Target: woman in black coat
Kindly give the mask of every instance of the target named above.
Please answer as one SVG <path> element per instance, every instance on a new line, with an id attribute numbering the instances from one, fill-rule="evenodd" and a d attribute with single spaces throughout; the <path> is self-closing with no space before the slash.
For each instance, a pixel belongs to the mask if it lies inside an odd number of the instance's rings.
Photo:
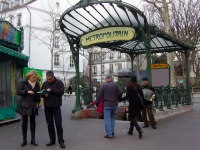
<path id="1" fill-rule="evenodd" d="M 137 131 L 138 131 L 140 140 L 142 138 L 142 134 L 143 132 L 137 122 L 136 118 L 141 116 L 140 115 L 141 110 L 143 107 L 143 93 L 141 88 L 137 81 L 136 77 L 131 77 L 129 85 L 127 86 L 126 97 L 123 98 L 123 102 L 125 100 L 129 100 L 129 106 L 128 110 L 129 114 L 128 118 L 130 122 L 130 127 L 128 133 L 129 135 L 133 135 L 133 127 L 135 126 Z M 140 94 L 140 96 L 140 97 L 139 97 L 138 94 Z M 140 98 L 141 97 L 142 99 L 140 100 Z M 141 101 L 142 100 L 142 103 Z"/>
<path id="2" fill-rule="evenodd" d="M 37 94 L 38 91 L 40 91 L 40 86 L 38 82 L 37 81 L 37 73 L 34 71 L 30 71 L 26 76 L 26 78 L 21 80 L 21 81 L 18 86 L 17 91 L 17 95 L 19 95 L 20 96 L 18 104 L 18 107 L 16 111 L 22 115 L 22 129 L 23 141 L 21 145 L 23 148 L 26 144 L 27 146 L 27 132 L 28 116 L 30 116 L 30 121 L 31 139 L 31 144 L 35 146 L 37 146 L 38 145 L 35 140 L 35 130 L 36 126 L 35 119 L 35 115 L 37 115 L 37 104 L 40 100 L 40 95 Z"/>

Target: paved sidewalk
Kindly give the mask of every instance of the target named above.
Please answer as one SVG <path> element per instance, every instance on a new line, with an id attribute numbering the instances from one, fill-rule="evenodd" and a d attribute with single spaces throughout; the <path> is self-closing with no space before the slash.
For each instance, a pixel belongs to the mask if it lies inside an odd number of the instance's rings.
<path id="1" fill-rule="evenodd" d="M 141 141 L 138 137 L 138 134 L 135 130 L 133 136 L 127 135 L 126 133 L 129 126 L 129 121 L 116 121 L 116 129 L 115 133 L 116 135 L 114 139 L 104 139 L 104 125 L 103 120 L 91 119 L 70 120 L 71 109 L 74 105 L 74 98 L 68 98 L 66 99 L 63 100 L 62 112 L 63 118 L 63 125 L 65 142 L 67 150 L 126 150 L 124 149 L 144 150 L 148 149 L 155 150 L 190 150 L 188 149 L 198 150 L 200 146 L 200 141 L 199 143 L 200 135 L 200 104 L 194 104 L 194 110 L 159 121 L 157 130 L 155 130 L 149 127 L 144 129 L 143 139 Z M 21 142 L 22 138 L 21 131 L 21 122 L 11 123 L 13 124 L 5 125 L 0 127 L 0 132 L 1 136 L 0 141 L 1 150 L 54 150 L 61 149 L 58 143 L 55 145 L 47 148 L 45 144 L 49 142 L 46 123 L 44 115 L 43 108 L 39 109 L 39 115 L 36 120 L 37 123 L 36 140 L 39 144 L 38 148 L 30 145 L 30 130 L 28 133 L 28 145 L 23 148 L 20 147 Z M 141 127 L 143 123 L 139 123 Z"/>

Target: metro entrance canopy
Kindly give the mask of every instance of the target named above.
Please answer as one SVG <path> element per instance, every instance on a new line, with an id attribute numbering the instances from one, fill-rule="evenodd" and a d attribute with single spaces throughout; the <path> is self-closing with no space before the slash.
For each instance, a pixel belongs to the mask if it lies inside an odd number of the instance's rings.
<path id="1" fill-rule="evenodd" d="M 147 74 L 150 79 L 151 77 L 151 53 L 156 53 L 178 51 L 184 52 L 186 56 L 187 67 L 188 65 L 189 51 L 192 47 L 178 39 L 175 38 L 158 29 L 157 27 L 149 25 L 145 16 L 140 10 L 133 6 L 129 4 L 122 2 L 119 0 L 81 0 L 80 2 L 65 11 L 62 15 L 60 19 L 60 25 L 61 29 L 65 34 L 67 36 L 74 59 L 75 63 L 76 71 L 76 76 L 79 77 L 79 51 L 80 47 L 87 48 L 93 46 L 97 46 L 102 48 L 106 48 L 124 53 L 129 54 L 132 60 L 139 54 L 146 54 L 147 62 Z M 189 85 L 189 78 L 187 81 L 187 85 Z M 79 98 L 79 91 L 77 91 L 78 95 Z M 132 70 L 133 68 L 133 62 L 132 64 Z M 187 74 L 189 75 L 189 71 Z"/>

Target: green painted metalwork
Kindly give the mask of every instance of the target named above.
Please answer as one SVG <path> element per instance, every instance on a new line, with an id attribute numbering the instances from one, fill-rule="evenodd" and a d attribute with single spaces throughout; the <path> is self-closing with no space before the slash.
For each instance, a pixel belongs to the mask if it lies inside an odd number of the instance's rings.
<path id="1" fill-rule="evenodd" d="M 29 59 L 29 57 L 28 56 L 23 54 L 11 49 L 0 45 L 0 52 L 13 57 L 17 59 L 22 59 L 20 60 L 28 61 Z"/>
<path id="2" fill-rule="evenodd" d="M 81 96 L 84 102 L 84 105 L 89 105 L 92 101 L 91 95 L 93 95 L 93 89 L 89 87 L 84 87 L 82 88 L 81 89 Z"/>
<path id="3" fill-rule="evenodd" d="M 76 100 L 74 108 L 72 111 L 73 113 L 78 111 L 82 109 L 82 105 L 80 99 L 80 92 L 81 94 L 80 87 L 80 78 L 79 63 L 79 52 L 80 46 L 78 42 L 79 41 L 74 40 L 74 38 L 72 38 L 67 35 L 66 35 L 69 42 L 70 48 L 72 53 L 73 59 L 75 63 L 76 77 L 76 87 L 77 87 L 75 92 L 76 96 Z"/>
<path id="4" fill-rule="evenodd" d="M 0 68 L 1 72 L 0 77 L 0 121 L 3 120 L 15 118 L 16 101 L 18 98 L 16 93 L 17 85 L 22 77 L 22 71 L 23 67 L 27 66 L 28 61 L 29 57 L 25 55 L 22 54 L 21 51 L 23 48 L 23 29 L 19 30 L 13 27 L 13 25 L 6 21 L 4 21 L 0 20 Z"/>
<path id="5" fill-rule="evenodd" d="M 75 64 L 76 69 L 77 85 L 78 88 L 80 84 L 79 81 L 80 76 L 79 69 L 79 49 L 82 45 L 80 40 L 84 35 L 100 31 L 100 30 L 112 27 L 128 27 L 134 30 L 135 34 L 134 38 L 128 41 L 124 40 L 115 40 L 103 42 L 96 42 L 92 41 L 92 45 L 88 46 L 88 48 L 91 46 L 96 46 L 102 48 L 106 48 L 124 53 L 129 54 L 133 62 L 134 56 L 141 54 L 146 54 L 147 64 L 147 75 L 149 79 L 151 85 L 151 54 L 154 53 L 170 52 L 177 51 L 186 52 L 186 56 L 189 60 L 189 50 L 195 48 L 172 36 L 167 34 L 159 29 L 155 26 L 150 26 L 147 21 L 146 17 L 143 12 L 131 5 L 120 1 L 111 1 L 85 0 L 81 0 L 80 2 L 66 10 L 62 15 L 59 22 L 61 30 L 64 32 L 68 39 L 73 56 Z M 73 112 L 75 112 L 81 109 L 80 96 L 80 90 L 81 89 L 77 88 L 76 97 L 76 103 Z M 164 101 L 163 102 L 164 95 L 160 92 L 162 92 L 162 88 L 158 90 L 160 99 L 159 103 L 155 104 L 161 106 L 161 110 L 163 109 Z M 175 104 L 175 95 L 167 105 L 169 109 L 173 100 Z M 189 74 L 187 74 L 187 85 L 189 85 Z M 97 37 L 91 39 L 99 38 L 101 34 Z M 132 65 L 132 73 L 133 71 L 133 63 Z M 173 90 L 173 95 L 175 94 Z"/>
<path id="6" fill-rule="evenodd" d="M 188 95 L 189 97 L 191 92 L 190 90 L 192 89 L 185 87 L 173 87 L 167 86 L 165 87 L 161 86 L 159 87 L 154 87 L 155 89 L 156 101 L 154 102 L 155 104 L 155 109 L 157 109 L 161 111 L 164 111 L 164 107 L 168 108 L 166 109 L 178 108 L 182 106 L 188 105 L 188 99 L 189 101 Z"/>

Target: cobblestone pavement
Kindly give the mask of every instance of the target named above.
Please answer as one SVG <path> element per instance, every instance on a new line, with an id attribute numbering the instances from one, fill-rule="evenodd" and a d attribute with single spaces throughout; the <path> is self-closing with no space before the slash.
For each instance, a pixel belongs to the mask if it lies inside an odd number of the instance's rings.
<path id="1" fill-rule="evenodd" d="M 104 127 L 103 120 L 88 119 L 74 120 L 70 120 L 71 111 L 74 105 L 75 97 L 67 98 L 63 98 L 63 104 L 62 108 L 63 122 L 64 135 L 66 147 L 67 150 L 124 150 L 128 149 L 141 150 L 145 150 L 149 149 L 154 150 L 199 150 L 200 146 L 200 97 L 194 97 L 194 110 L 188 112 L 164 119 L 158 122 L 158 128 L 155 130 L 149 127 L 144 129 L 143 139 L 139 140 L 137 131 L 134 131 L 133 137 L 126 134 L 127 130 L 129 126 L 129 122 L 125 121 L 116 121 L 116 129 L 115 133 L 116 135 L 114 139 L 107 139 L 103 138 L 104 132 Z M 0 144 L 1 150 L 56 150 L 61 149 L 58 144 L 50 147 L 46 147 L 46 145 L 49 141 L 46 124 L 44 116 L 43 107 L 39 111 L 39 115 L 36 120 L 37 123 L 36 140 L 40 145 L 36 147 L 30 145 L 30 130 L 28 133 L 28 145 L 21 149 L 20 145 L 22 140 L 21 129 L 21 122 L 11 123 L 13 124 L 4 125 L 0 127 Z M 139 123 L 141 127 L 144 124 Z"/>

